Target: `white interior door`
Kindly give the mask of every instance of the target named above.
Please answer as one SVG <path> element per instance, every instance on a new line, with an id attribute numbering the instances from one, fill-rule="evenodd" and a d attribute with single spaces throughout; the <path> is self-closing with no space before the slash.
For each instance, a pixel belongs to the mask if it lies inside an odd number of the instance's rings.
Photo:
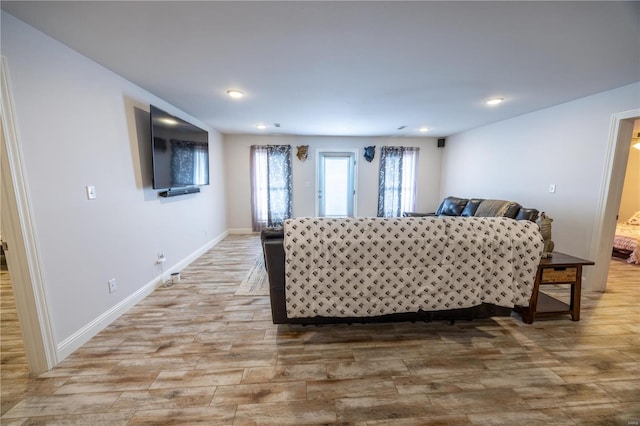
<path id="1" fill-rule="evenodd" d="M 356 189 L 355 185 L 356 165 L 356 153 L 352 151 L 341 152 L 337 151 L 325 152 L 319 152 L 318 156 L 317 173 L 318 206 L 317 213 L 318 217 L 355 217 L 355 205 Z"/>

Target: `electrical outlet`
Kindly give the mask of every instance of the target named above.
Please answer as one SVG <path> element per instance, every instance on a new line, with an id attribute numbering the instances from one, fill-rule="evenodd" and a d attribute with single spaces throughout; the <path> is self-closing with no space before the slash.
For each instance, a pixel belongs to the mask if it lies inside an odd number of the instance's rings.
<path id="1" fill-rule="evenodd" d="M 117 283 L 115 278 L 113 279 L 111 279 L 108 281 L 109 293 L 114 293 L 117 289 Z"/>

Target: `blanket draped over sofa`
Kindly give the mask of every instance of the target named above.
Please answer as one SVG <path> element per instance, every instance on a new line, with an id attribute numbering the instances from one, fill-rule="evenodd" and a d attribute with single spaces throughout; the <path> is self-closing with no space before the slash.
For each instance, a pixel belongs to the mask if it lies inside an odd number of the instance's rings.
<path id="1" fill-rule="evenodd" d="M 542 250 L 542 240 L 535 223 L 500 217 L 417 217 L 413 218 L 298 218 L 285 221 L 284 228 L 286 310 L 288 318 L 331 317 L 365 317 L 408 312 L 449 310 L 476 306 L 485 303 L 508 307 L 528 306 Z"/>

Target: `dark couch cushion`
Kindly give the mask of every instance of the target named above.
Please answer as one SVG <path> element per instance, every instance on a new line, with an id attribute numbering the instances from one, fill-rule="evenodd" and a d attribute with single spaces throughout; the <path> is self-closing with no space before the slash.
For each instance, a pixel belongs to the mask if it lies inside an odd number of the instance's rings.
<path id="1" fill-rule="evenodd" d="M 480 204 L 483 200 L 484 199 L 470 199 L 467 203 L 463 210 L 461 214 L 461 216 L 470 217 L 474 216 L 477 209 Z"/>
<path id="2" fill-rule="evenodd" d="M 284 238 L 284 232 L 283 227 L 276 227 L 274 228 L 266 228 L 261 231 L 261 241 L 264 241 L 269 239 Z"/>
<path id="3" fill-rule="evenodd" d="M 522 206 L 519 204 L 514 202 L 510 202 L 506 212 L 504 213 L 504 217 L 515 219 L 518 213 Z"/>
<path id="4" fill-rule="evenodd" d="M 515 218 L 517 220 L 528 220 L 534 222 L 538 219 L 539 212 L 537 209 L 521 207 L 518 212 Z"/>
<path id="5" fill-rule="evenodd" d="M 455 197 L 448 197 L 443 200 L 435 215 L 454 216 L 460 216 L 462 212 L 468 201 L 468 199 L 459 198 Z"/>

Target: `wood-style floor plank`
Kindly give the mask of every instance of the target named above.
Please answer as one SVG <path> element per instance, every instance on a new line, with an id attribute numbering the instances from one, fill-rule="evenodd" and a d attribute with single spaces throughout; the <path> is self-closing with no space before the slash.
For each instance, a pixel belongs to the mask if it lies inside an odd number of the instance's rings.
<path id="1" fill-rule="evenodd" d="M 29 376 L 8 273 L 0 271 L 2 320 L 1 424 L 135 425 L 140 424 L 284 425 L 317 424 L 383 425 L 639 424 L 640 418 L 640 267 L 612 259 L 607 293 L 583 292 L 581 320 L 573 323 L 568 316 L 539 319 L 527 326 L 516 316 L 449 324 L 443 322 L 306 326 L 271 324 L 268 296 L 233 296 L 238 286 L 261 251 L 257 235 L 231 235 L 181 272 L 181 282 L 171 287 L 161 287 L 53 369 L 35 379 Z"/>

